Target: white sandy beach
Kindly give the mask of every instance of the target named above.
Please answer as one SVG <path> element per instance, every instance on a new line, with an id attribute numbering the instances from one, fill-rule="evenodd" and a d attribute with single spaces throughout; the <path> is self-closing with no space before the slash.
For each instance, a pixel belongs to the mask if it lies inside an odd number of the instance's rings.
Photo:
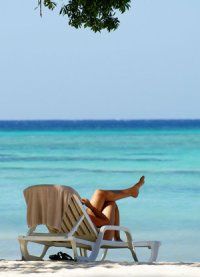
<path id="1" fill-rule="evenodd" d="M 3 277 L 17 276 L 21 275 L 24 276 L 29 275 L 27 276 L 48 277 L 56 276 L 58 277 L 71 276 L 69 277 L 84 276 L 92 277 L 111 276 L 119 277 L 125 276 L 144 277 L 148 276 L 157 277 L 173 276 L 174 277 L 184 276 L 189 277 L 200 277 L 200 263 L 167 263 L 143 264 L 137 264 L 122 262 L 124 263 L 106 261 L 102 263 L 97 262 L 91 263 L 85 263 L 63 262 L 53 262 L 49 261 L 37 262 L 9 261 L 2 260 L 0 263 L 0 276 Z"/>

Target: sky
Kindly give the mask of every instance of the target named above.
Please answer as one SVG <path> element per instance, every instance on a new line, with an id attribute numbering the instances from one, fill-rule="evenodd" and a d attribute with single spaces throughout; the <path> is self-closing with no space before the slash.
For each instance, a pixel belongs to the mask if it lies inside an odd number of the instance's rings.
<path id="1" fill-rule="evenodd" d="M 131 2 L 131 10 L 124 14 L 119 16 L 121 23 L 117 31 L 109 33 L 105 31 L 96 34 L 89 30 L 84 29 L 78 30 L 68 26 L 66 18 L 58 15 L 58 11 L 54 12 L 44 11 L 43 18 L 39 18 L 39 11 L 34 9 L 38 0 L 16 0 L 14 1 L 2 1 L 0 12 L 0 119 L 119 119 L 200 119 L 200 0 L 136 0 Z"/>

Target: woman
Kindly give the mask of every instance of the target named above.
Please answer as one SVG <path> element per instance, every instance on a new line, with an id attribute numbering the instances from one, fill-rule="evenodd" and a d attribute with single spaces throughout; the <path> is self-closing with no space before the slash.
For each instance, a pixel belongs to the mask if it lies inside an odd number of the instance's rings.
<path id="1" fill-rule="evenodd" d="M 131 196 L 135 198 L 138 197 L 140 187 L 144 184 L 145 177 L 143 175 L 139 181 L 139 182 L 127 189 L 121 190 L 96 190 L 92 197 L 90 201 L 83 197 L 82 202 L 87 208 L 87 212 L 96 227 L 100 227 L 106 225 L 115 225 L 119 226 L 120 222 L 119 211 L 116 201 Z M 113 238 L 117 241 L 121 241 L 119 231 L 106 231 L 105 234 L 104 239 L 108 240 L 112 240 Z"/>

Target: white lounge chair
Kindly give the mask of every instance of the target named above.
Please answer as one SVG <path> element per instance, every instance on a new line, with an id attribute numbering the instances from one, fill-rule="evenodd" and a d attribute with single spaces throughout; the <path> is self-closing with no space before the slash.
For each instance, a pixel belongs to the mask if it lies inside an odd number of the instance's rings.
<path id="1" fill-rule="evenodd" d="M 36 230 L 37 225 L 29 229 L 26 236 L 19 236 L 18 238 L 20 245 L 21 252 L 23 260 L 42 260 L 47 251 L 50 247 L 65 247 L 73 250 L 74 258 L 77 261 L 83 261 L 90 262 L 96 260 L 101 249 L 103 249 L 103 253 L 101 260 L 105 259 L 109 249 L 119 249 L 124 248 L 129 249 L 135 262 L 139 262 L 138 261 L 135 251 L 135 247 L 146 247 L 152 250 L 149 262 L 154 262 L 157 258 L 160 242 L 156 241 L 149 241 L 133 242 L 129 229 L 121 226 L 104 226 L 99 229 L 95 227 L 78 197 L 74 194 L 68 202 L 67 212 L 65 212 L 62 221 L 62 233 L 51 232 L 47 233 L 37 233 Z M 118 230 L 125 233 L 126 237 L 126 241 L 122 242 L 106 240 L 103 239 L 106 230 Z M 44 246 L 41 256 L 35 256 L 30 254 L 27 246 L 29 242 L 40 244 Z M 79 247 L 79 253 L 77 252 Z"/>

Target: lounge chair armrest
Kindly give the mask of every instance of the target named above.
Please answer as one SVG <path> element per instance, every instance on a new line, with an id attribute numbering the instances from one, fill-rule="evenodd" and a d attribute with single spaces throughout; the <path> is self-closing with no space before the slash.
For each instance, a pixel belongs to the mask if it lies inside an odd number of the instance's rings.
<path id="1" fill-rule="evenodd" d="M 105 225 L 100 228 L 98 238 L 97 240 L 100 246 L 101 246 L 101 242 L 102 244 L 104 234 L 107 230 L 122 231 L 125 233 L 127 241 L 125 242 L 127 245 L 126 247 L 131 251 L 132 255 L 133 258 L 135 262 L 138 262 L 138 259 L 135 252 L 134 246 L 132 241 L 132 237 L 130 232 L 128 228 L 120 226 L 110 225 Z M 103 258 L 104 260 L 107 252 L 108 251 L 106 251 L 103 256 Z"/>
<path id="2" fill-rule="evenodd" d="M 125 227 L 121 226 L 111 225 L 104 225 L 106 226 L 102 226 L 100 229 L 100 232 L 104 232 L 103 233 L 108 230 L 122 231 L 130 233 L 129 229 Z"/>
<path id="3" fill-rule="evenodd" d="M 127 240 L 128 244 L 132 244 L 132 238 L 130 230 L 127 228 L 122 226 L 108 225 L 104 225 L 106 226 L 102 226 L 99 231 L 99 236 L 101 236 L 103 238 L 104 233 L 108 230 L 121 231 L 123 231 L 126 235 Z"/>

